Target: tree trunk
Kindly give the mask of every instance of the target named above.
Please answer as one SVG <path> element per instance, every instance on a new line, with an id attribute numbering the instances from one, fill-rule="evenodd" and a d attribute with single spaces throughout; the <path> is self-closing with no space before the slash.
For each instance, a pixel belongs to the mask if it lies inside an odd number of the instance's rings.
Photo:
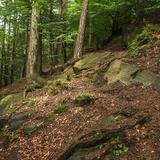
<path id="1" fill-rule="evenodd" d="M 42 37 L 43 39 L 42 35 L 43 37 L 43 32 L 42 28 L 39 28 L 39 34 L 38 47 L 38 73 L 41 74 L 42 74 L 43 70 L 42 72 L 42 57 L 43 45 L 43 41 Z"/>
<path id="2" fill-rule="evenodd" d="M 63 36 L 61 43 L 61 50 L 63 59 L 63 63 L 64 65 L 67 61 L 67 49 L 66 51 L 67 46 L 66 42 L 64 37 Z M 67 6 L 68 0 L 61 0 L 61 17 L 62 17 L 65 22 L 66 20 L 66 16 L 65 15 Z M 66 35 L 64 34 L 66 34 L 66 29 L 67 27 L 65 23 L 62 27 L 62 34 Z"/>
<path id="3" fill-rule="evenodd" d="M 32 76 L 34 74 L 39 74 L 40 67 L 38 61 L 39 60 L 38 56 L 39 56 L 38 52 L 38 48 L 39 32 L 39 27 L 38 23 L 40 18 L 40 14 L 37 8 L 33 5 L 32 8 L 31 25 L 30 30 L 30 34 L 29 47 L 28 54 L 27 71 L 27 76 Z"/>
<path id="4" fill-rule="evenodd" d="M 5 50 L 6 46 L 5 45 L 6 33 L 5 35 L 6 29 L 6 20 L 4 20 L 3 29 L 3 34 L 2 43 L 1 58 L 0 74 L 0 87 L 3 87 L 4 83 L 4 64 Z"/>
<path id="5" fill-rule="evenodd" d="M 136 8 L 137 20 L 138 23 L 143 23 L 144 13 L 145 13 L 144 8 L 144 2 L 145 4 L 144 0 L 135 0 L 136 4 Z"/>
<path id="6" fill-rule="evenodd" d="M 5 58 L 6 64 L 5 63 L 4 75 L 5 73 L 4 81 L 4 85 L 7 86 L 10 82 L 9 70 L 10 56 L 10 51 L 11 47 L 10 49 L 11 42 L 10 38 L 11 30 L 11 19 L 9 20 L 8 29 L 8 35 L 7 44 L 8 42 L 7 46 L 7 50 Z"/>
<path id="7" fill-rule="evenodd" d="M 55 64 L 54 49 L 53 38 L 53 34 L 52 27 L 50 27 L 49 32 L 49 47 L 50 61 L 51 69 Z M 49 3 L 49 20 L 51 24 L 53 20 L 53 6 L 52 2 L 53 4 L 52 0 L 50 0 Z"/>
<path id="8" fill-rule="evenodd" d="M 26 25 L 25 39 L 25 43 L 26 43 L 24 51 L 24 55 L 25 59 L 24 57 L 24 63 L 22 73 L 22 78 L 26 77 L 26 74 L 27 70 L 26 72 L 27 68 L 27 59 L 28 49 L 29 45 L 28 47 L 29 35 L 29 18 L 27 18 Z"/>
<path id="9" fill-rule="evenodd" d="M 87 13 L 89 0 L 84 0 L 83 2 L 81 14 L 80 18 L 79 29 L 77 38 L 75 46 L 74 54 L 74 58 L 78 58 L 82 56 L 83 46 L 84 40 L 84 36 L 86 25 L 86 23 Z"/>
<path id="10" fill-rule="evenodd" d="M 13 27 L 13 43 L 11 57 L 11 76 L 10 74 L 11 83 L 15 82 L 14 81 L 14 69 L 15 71 L 14 65 L 14 61 L 16 53 L 16 42 L 17 28 L 17 23 L 16 25 L 17 19 L 17 14 L 16 12 L 14 17 L 15 19 L 15 23 Z"/>

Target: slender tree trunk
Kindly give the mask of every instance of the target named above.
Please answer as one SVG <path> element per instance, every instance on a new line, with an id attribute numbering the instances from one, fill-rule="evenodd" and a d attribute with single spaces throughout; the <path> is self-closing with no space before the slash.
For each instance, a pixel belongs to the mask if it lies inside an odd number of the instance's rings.
<path id="1" fill-rule="evenodd" d="M 65 36 L 63 36 L 60 41 L 60 52 L 62 56 L 62 63 L 65 64 L 67 60 L 67 53 L 66 49 L 67 45 L 65 40 Z M 61 18 L 62 18 L 64 22 L 66 21 L 66 16 L 65 15 L 67 6 L 68 0 L 60 0 L 60 12 Z M 61 34 L 65 35 L 66 33 L 66 28 L 67 28 L 65 23 L 64 23 L 62 27 L 62 33 Z"/>
<path id="2" fill-rule="evenodd" d="M 14 61 L 16 53 L 16 42 L 17 28 L 17 23 L 16 25 L 17 19 L 17 14 L 15 14 L 15 23 L 13 29 L 14 27 L 13 32 L 13 43 L 11 57 L 11 76 L 10 74 L 11 83 L 15 82 L 14 81 L 14 72 L 15 70 L 14 65 Z"/>
<path id="3" fill-rule="evenodd" d="M 27 63 L 27 59 L 28 49 L 29 45 L 28 47 L 29 37 L 29 18 L 28 18 L 26 23 L 26 27 L 25 38 L 25 43 L 26 43 L 24 51 L 24 58 L 25 56 L 24 60 L 24 64 L 22 72 L 22 78 L 25 77 L 26 77 Z"/>
<path id="4" fill-rule="evenodd" d="M 143 23 L 144 13 L 145 12 L 144 9 L 144 5 L 145 1 L 143 0 L 135 0 L 136 6 L 137 22 L 139 23 Z"/>
<path id="5" fill-rule="evenodd" d="M 31 22 L 30 33 L 29 47 L 28 54 L 27 71 L 27 76 L 32 76 L 34 74 L 39 74 L 40 67 L 38 63 L 39 58 L 37 57 L 39 56 L 38 52 L 38 48 L 39 32 L 39 25 L 38 25 L 40 17 L 40 14 L 37 8 L 33 5 L 32 8 Z"/>
<path id="6" fill-rule="evenodd" d="M 39 69 L 37 69 L 39 74 L 42 74 L 43 70 L 42 72 L 42 58 L 43 44 L 43 38 L 42 40 L 43 36 L 42 38 L 43 32 L 42 28 L 39 28 L 39 34 L 38 47 L 38 66 L 37 64 L 38 68 Z"/>
<path id="7" fill-rule="evenodd" d="M 84 36 L 85 32 L 86 24 L 87 13 L 89 0 L 83 0 L 83 2 L 81 14 L 80 18 L 79 29 L 77 38 L 75 46 L 74 54 L 74 58 L 78 58 L 82 56 L 83 47 L 84 41 Z"/>
<path id="8" fill-rule="evenodd" d="M 5 44 L 6 34 L 5 35 L 6 29 L 6 20 L 4 20 L 3 29 L 3 33 L 2 46 L 1 55 L 1 59 L 0 74 L 0 82 L 1 88 L 4 84 L 4 63 L 5 49 L 6 48 Z"/>
<path id="9" fill-rule="evenodd" d="M 51 67 L 55 65 L 54 49 L 53 39 L 52 26 L 49 31 L 49 50 L 50 54 L 49 52 L 50 56 L 50 62 L 51 68 L 53 68 Z M 49 3 L 49 19 L 51 24 L 53 20 L 53 6 L 52 2 L 53 4 L 52 0 L 50 0 Z"/>
<path id="10" fill-rule="evenodd" d="M 10 51 L 11 47 L 10 49 L 11 43 L 10 39 L 11 29 L 11 23 L 9 19 L 8 30 L 8 36 L 7 41 L 8 45 L 7 43 L 7 50 L 6 54 L 5 58 L 6 56 L 5 60 L 6 62 L 4 72 L 5 75 L 4 80 L 4 85 L 7 86 L 10 82 L 9 70 L 9 66 L 10 60 L 9 62 L 10 58 L 9 60 L 10 55 Z"/>

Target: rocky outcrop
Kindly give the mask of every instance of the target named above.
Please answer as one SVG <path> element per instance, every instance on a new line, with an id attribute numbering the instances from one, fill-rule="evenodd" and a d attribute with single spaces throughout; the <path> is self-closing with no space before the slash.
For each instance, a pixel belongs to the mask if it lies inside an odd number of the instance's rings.
<path id="1" fill-rule="evenodd" d="M 132 64 L 126 63 L 121 60 L 115 60 L 115 61 L 111 63 L 109 68 L 106 72 L 104 76 L 104 77 L 108 82 L 108 84 L 111 84 L 116 82 L 119 81 L 126 85 L 129 85 L 135 83 L 139 83 L 145 85 L 143 86 L 148 86 L 152 85 L 156 86 L 157 89 L 160 89 L 160 75 L 158 75 L 152 72 L 146 70 L 142 70 L 136 66 Z"/>

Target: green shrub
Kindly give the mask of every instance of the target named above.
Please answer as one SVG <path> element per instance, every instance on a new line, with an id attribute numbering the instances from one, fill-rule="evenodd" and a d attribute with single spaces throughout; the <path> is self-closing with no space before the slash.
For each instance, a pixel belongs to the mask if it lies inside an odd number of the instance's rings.
<path id="1" fill-rule="evenodd" d="M 110 153 L 112 157 L 118 157 L 122 155 L 123 154 L 127 153 L 128 151 L 128 146 L 124 143 L 122 141 L 122 137 L 116 136 L 118 137 L 112 137 L 109 142 L 112 146 L 111 152 Z"/>
<path id="2" fill-rule="evenodd" d="M 53 110 L 52 115 L 53 113 L 56 114 L 60 114 L 68 112 L 68 110 L 65 105 L 59 104 L 61 105 L 55 106 L 57 107 Z"/>
<path id="3" fill-rule="evenodd" d="M 112 151 L 112 156 L 114 157 L 118 157 L 122 155 L 123 154 L 127 153 L 128 151 L 128 147 L 124 144 L 123 143 L 115 145 L 113 150 Z"/>
<path id="4" fill-rule="evenodd" d="M 94 101 L 96 97 L 93 95 L 89 93 L 80 93 L 75 100 L 76 103 L 82 105 L 89 104 Z"/>
<path id="5" fill-rule="evenodd" d="M 61 79 L 57 79 L 56 81 L 55 79 L 55 86 L 60 88 L 63 89 L 68 89 L 69 87 L 69 83 L 65 80 Z"/>

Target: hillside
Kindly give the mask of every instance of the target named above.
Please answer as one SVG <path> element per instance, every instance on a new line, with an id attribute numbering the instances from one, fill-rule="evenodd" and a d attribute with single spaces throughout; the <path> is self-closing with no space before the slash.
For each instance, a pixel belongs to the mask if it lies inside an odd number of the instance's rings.
<path id="1" fill-rule="evenodd" d="M 59 160 L 104 160 L 108 159 L 133 160 L 158 160 L 160 157 L 160 132 L 159 128 L 160 116 L 160 77 L 159 73 L 160 69 L 159 60 L 159 55 L 160 47 L 158 43 L 149 47 L 145 47 L 140 51 L 141 55 L 136 58 L 129 57 L 126 51 L 112 51 L 104 50 L 94 53 L 88 54 L 81 59 L 66 67 L 63 72 L 51 76 L 48 81 L 41 78 L 32 79 L 28 85 L 25 81 L 18 82 L 1 90 L 1 96 L 4 97 L 0 102 L 0 112 L 1 116 L 0 123 L 0 160 Z M 7 95 L 9 93 L 12 95 Z"/>

